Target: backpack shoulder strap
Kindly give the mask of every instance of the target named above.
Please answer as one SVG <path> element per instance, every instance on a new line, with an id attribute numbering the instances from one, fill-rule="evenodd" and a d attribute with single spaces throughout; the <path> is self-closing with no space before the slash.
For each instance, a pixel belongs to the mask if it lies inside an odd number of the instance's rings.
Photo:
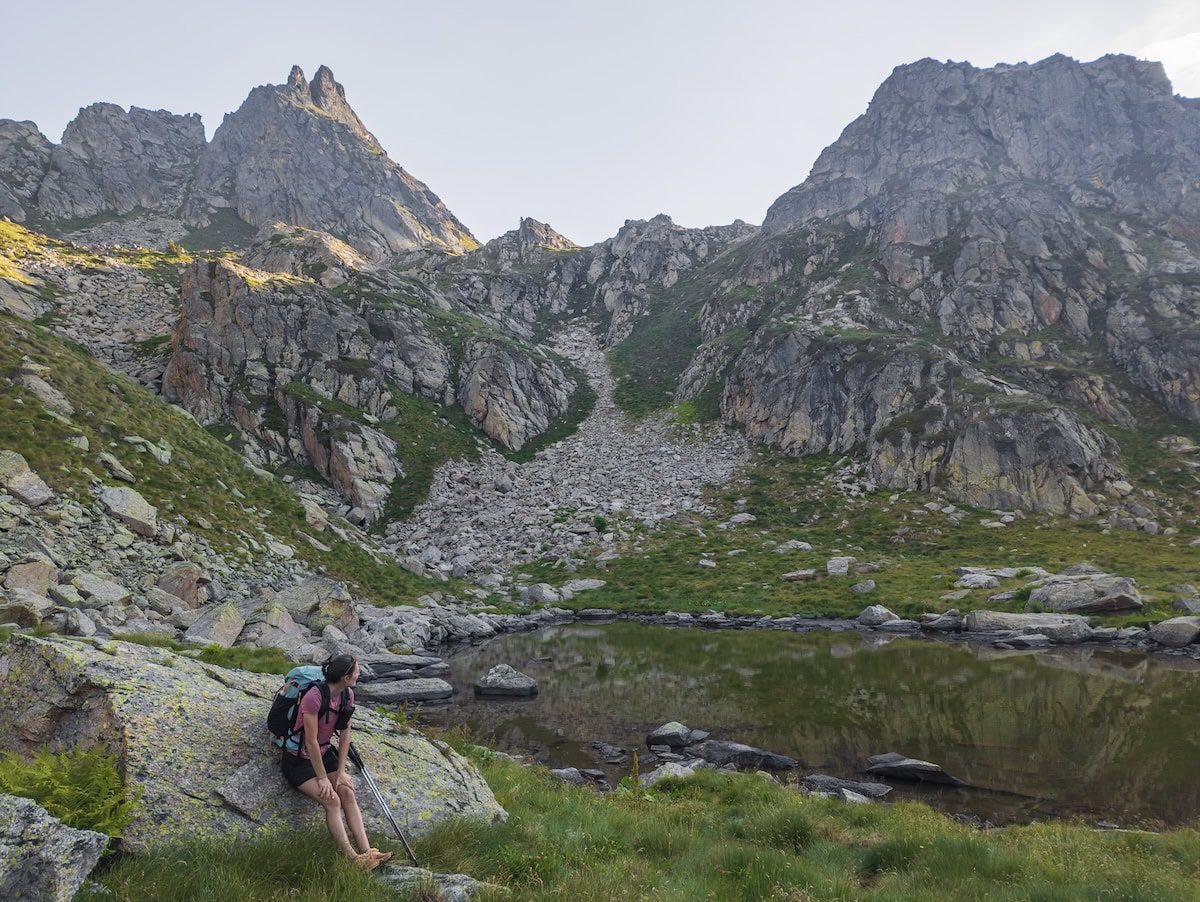
<path id="1" fill-rule="evenodd" d="M 321 695 L 321 704 L 317 716 L 318 722 L 327 716 L 331 705 L 331 696 L 329 687 L 327 682 L 323 680 L 314 684 L 318 689 Z"/>

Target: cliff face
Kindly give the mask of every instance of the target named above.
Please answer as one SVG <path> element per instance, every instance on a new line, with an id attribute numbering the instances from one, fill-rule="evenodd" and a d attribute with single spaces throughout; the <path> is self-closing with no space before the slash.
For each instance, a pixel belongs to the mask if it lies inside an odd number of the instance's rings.
<path id="1" fill-rule="evenodd" d="M 163 378 L 163 395 L 189 410 L 202 424 L 234 423 L 249 442 L 246 452 L 261 463 L 274 466 L 291 461 L 313 465 L 350 505 L 353 522 L 372 522 L 381 515 L 394 481 L 406 475 L 397 460 L 395 435 L 386 426 L 398 424 L 397 394 L 418 395 L 443 405 L 461 405 L 471 423 L 504 446 L 517 450 L 566 411 L 575 386 L 552 359 L 503 335 L 475 328 L 460 313 L 461 332 L 445 325 L 420 307 L 432 297 L 413 282 L 354 281 L 337 297 L 308 277 L 254 270 L 228 260 L 199 261 L 185 271 L 181 287 L 182 311 L 174 330 L 172 355 Z M 290 248 L 286 240 L 271 242 L 250 254 L 259 261 L 279 260 L 303 271 L 328 273 L 329 245 L 299 237 Z M 407 296 L 411 305 L 390 300 Z M 337 258 L 351 270 L 353 260 Z"/>
<path id="2" fill-rule="evenodd" d="M 808 179 L 772 204 L 754 248 L 702 312 L 706 345 L 692 364 L 701 374 L 723 335 L 748 327 L 756 334 L 741 350 L 722 398 L 723 415 L 771 443 L 798 453 L 858 449 L 868 457 L 876 477 L 895 487 L 939 483 L 970 503 L 1088 513 L 1087 494 L 1110 493 L 1119 450 L 1081 415 L 1131 427 L 1130 393 L 1143 395 L 1173 415 L 1200 423 L 1200 105 L 1174 96 L 1160 66 L 1116 56 L 1083 65 L 1059 55 L 1038 64 L 983 69 L 926 61 L 896 69 L 861 116 L 821 155 Z"/>

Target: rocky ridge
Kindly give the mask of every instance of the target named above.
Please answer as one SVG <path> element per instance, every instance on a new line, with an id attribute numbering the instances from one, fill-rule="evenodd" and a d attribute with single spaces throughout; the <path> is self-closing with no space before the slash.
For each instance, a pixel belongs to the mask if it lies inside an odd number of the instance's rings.
<path id="1" fill-rule="evenodd" d="M 239 110 L 229 115 L 207 143 L 200 117 L 98 103 L 84 108 L 67 126 L 60 145 L 54 145 L 31 123 L 0 119 L 0 214 L 18 222 L 76 229 L 77 238 L 98 245 L 135 243 L 160 249 L 198 229 L 269 227 L 277 221 L 338 234 L 371 258 L 431 246 L 456 254 L 475 249 L 479 244 L 430 189 L 391 160 L 349 106 L 344 90 L 327 67 L 321 66 L 310 84 L 299 67 L 293 67 L 286 84 L 255 87 Z M 79 221 L 96 218 L 112 221 L 84 224 Z"/>

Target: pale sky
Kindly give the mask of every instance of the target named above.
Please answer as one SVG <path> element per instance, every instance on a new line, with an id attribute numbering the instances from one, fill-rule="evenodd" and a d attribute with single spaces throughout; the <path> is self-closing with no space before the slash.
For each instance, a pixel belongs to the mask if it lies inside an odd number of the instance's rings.
<path id="1" fill-rule="evenodd" d="M 1116 51 L 1163 62 L 1178 94 L 1200 97 L 1200 3 L 1195 0 L 987 0 L 910 0 L 906 3 L 784 0 L 458 0 L 454 3 L 362 0 L 311 2 L 124 0 L 55 3 L 0 0 L 6 76 L 0 80 L 0 118 L 33 120 L 55 144 L 80 107 L 99 101 L 201 115 L 209 136 L 257 84 L 282 84 L 295 63 L 311 78 L 321 63 L 330 67 L 357 113 L 392 158 L 429 186 L 481 241 L 516 227 L 522 215 L 540 219 L 582 245 L 610 238 L 625 221 L 666 213 L 685 226 L 762 221 L 770 202 L 805 178 L 817 156 L 859 114 L 894 67 L 926 57 L 987 65 L 1036 61 L 1059 51 L 1084 62 Z"/>

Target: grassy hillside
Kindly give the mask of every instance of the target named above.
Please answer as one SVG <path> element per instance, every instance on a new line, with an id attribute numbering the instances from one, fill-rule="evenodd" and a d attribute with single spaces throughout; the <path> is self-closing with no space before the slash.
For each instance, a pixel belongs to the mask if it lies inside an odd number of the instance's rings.
<path id="1" fill-rule="evenodd" d="M 0 313 L 0 379 L 6 380 L 7 389 L 0 393 L 0 447 L 18 451 L 54 490 L 88 502 L 90 480 L 107 477 L 96 455 L 109 450 L 137 477 L 136 489 L 168 519 L 182 516 L 189 530 L 204 536 L 216 550 L 249 563 L 257 558 L 268 535 L 294 547 L 298 556 L 381 603 L 407 603 L 427 590 L 428 584 L 392 563 L 330 533 L 316 533 L 306 523 L 302 506 L 283 482 L 247 467 L 243 459 L 178 408 L 172 407 L 126 377 L 100 364 L 85 350 L 49 334 L 41 328 Z M 50 370 L 47 380 L 70 400 L 76 412 L 66 419 L 51 414 L 17 382 L 23 357 Z M 171 462 L 165 465 L 125 441 L 126 436 L 139 436 L 172 450 Z M 302 534 L 312 535 L 330 549 L 324 552 L 308 542 Z M 79 438 L 86 439 L 88 450 L 81 450 Z"/>

